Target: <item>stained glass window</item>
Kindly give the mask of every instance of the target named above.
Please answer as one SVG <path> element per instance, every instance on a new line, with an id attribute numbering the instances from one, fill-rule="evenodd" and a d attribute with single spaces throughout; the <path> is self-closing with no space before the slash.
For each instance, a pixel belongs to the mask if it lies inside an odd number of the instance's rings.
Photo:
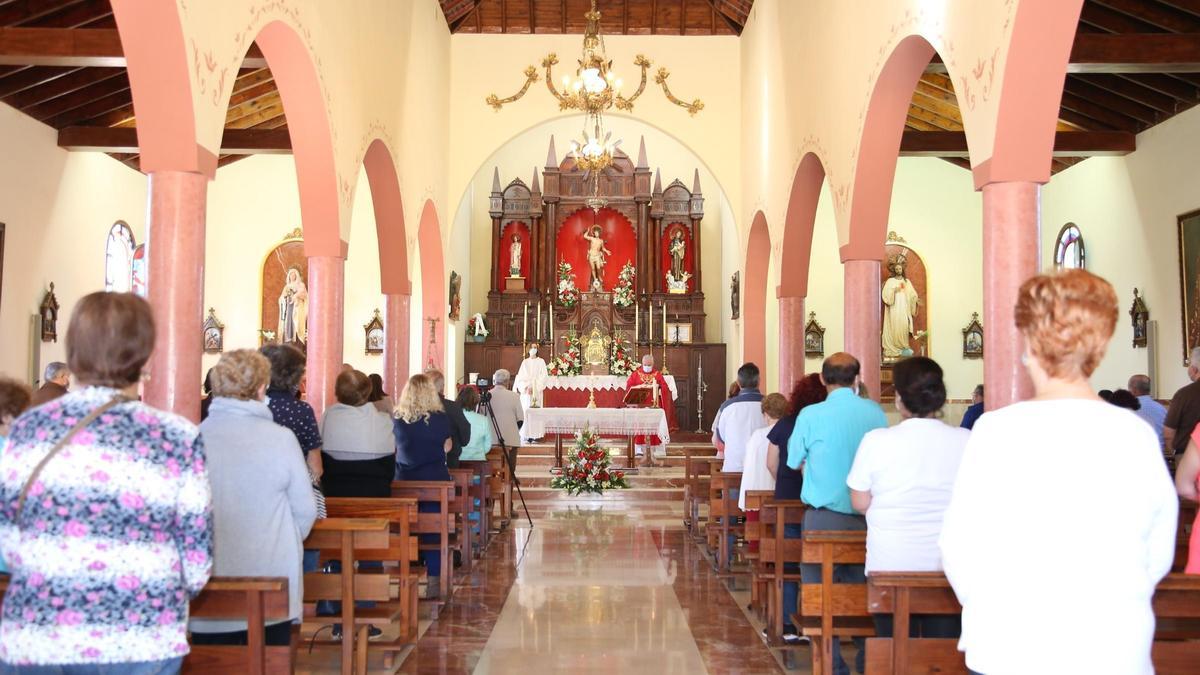
<path id="1" fill-rule="evenodd" d="M 124 221 L 117 221 L 110 229 L 107 239 L 105 251 L 106 256 L 105 267 L 105 290 L 112 292 L 128 292 L 132 289 L 133 281 L 133 267 L 135 244 L 132 230 Z"/>
<path id="2" fill-rule="evenodd" d="M 1056 243 L 1054 260 L 1056 268 L 1065 269 L 1086 269 L 1086 255 L 1083 238 L 1080 229 L 1073 223 L 1067 223 L 1060 231 Z"/>
<path id="3" fill-rule="evenodd" d="M 143 243 L 138 245 L 134 250 L 132 266 L 131 291 L 143 297 L 146 297 L 147 291 L 147 272 L 146 245 Z"/>

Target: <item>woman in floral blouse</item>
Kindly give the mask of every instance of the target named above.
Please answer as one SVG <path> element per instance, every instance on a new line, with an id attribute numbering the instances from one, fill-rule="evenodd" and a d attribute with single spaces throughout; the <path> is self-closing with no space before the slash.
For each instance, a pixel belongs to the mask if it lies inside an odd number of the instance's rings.
<path id="1" fill-rule="evenodd" d="M 143 675 L 178 672 L 188 648 L 186 631 L 189 600 L 202 589 L 210 576 L 212 547 L 210 496 L 202 443 L 194 424 L 136 401 L 136 388 L 154 345 L 155 330 L 150 305 L 134 294 L 94 293 L 81 299 L 72 315 L 66 340 L 68 364 L 81 386 L 61 398 L 23 414 L 13 425 L 7 448 L 0 458 L 0 544 L 12 573 L 0 621 L 0 674 L 56 672 L 68 665 L 73 673 L 117 673 Z M 113 405 L 80 430 L 29 481 L 37 466 L 80 421 L 107 404 Z"/>

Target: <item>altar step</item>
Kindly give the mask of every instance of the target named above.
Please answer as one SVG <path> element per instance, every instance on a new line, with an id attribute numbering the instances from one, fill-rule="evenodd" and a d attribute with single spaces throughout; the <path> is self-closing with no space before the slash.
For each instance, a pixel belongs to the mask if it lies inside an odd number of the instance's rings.
<path id="1" fill-rule="evenodd" d="M 554 446 L 551 442 L 521 446 L 518 455 L 518 471 L 526 467 L 548 468 L 554 465 Z M 679 469 L 681 473 L 685 465 L 685 458 L 687 450 L 694 456 L 710 457 L 715 456 L 715 449 L 710 445 L 702 445 L 690 444 L 668 444 L 666 458 L 655 459 L 658 464 L 665 462 L 666 466 Z M 620 467 L 625 467 L 626 446 L 605 442 L 604 445 L 609 446 L 616 451 L 612 462 Z M 564 442 L 564 459 L 569 451 L 570 446 Z"/>

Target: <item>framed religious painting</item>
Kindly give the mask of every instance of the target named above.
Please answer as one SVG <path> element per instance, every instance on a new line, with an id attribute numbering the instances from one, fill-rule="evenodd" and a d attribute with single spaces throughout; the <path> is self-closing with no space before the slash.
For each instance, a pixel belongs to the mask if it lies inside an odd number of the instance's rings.
<path id="1" fill-rule="evenodd" d="M 978 313 L 973 313 L 971 320 L 963 330 L 963 358 L 970 359 L 974 359 L 983 358 L 984 340 L 983 328 L 980 322 Z"/>
<path id="2" fill-rule="evenodd" d="M 304 242 L 301 229 L 296 228 L 266 254 L 261 269 L 261 324 L 259 330 L 262 343 L 295 344 L 303 349 L 307 343 L 309 292 L 307 286 L 307 258 L 304 252 Z"/>
<path id="3" fill-rule="evenodd" d="M 207 317 L 202 326 L 203 348 L 204 352 L 210 354 L 223 352 L 223 340 L 224 324 L 217 319 L 214 308 L 209 308 Z"/>
<path id="4" fill-rule="evenodd" d="M 825 328 L 815 319 L 815 312 L 810 312 L 807 323 L 805 327 L 804 339 L 805 357 L 823 358 L 825 353 L 824 346 L 824 340 Z"/>
<path id="5" fill-rule="evenodd" d="M 380 309 L 376 308 L 373 317 L 368 323 L 364 325 L 365 337 L 365 353 L 369 355 L 374 354 L 382 354 L 384 349 L 384 326 L 381 317 Z"/>
<path id="6" fill-rule="evenodd" d="M 1178 216 L 1181 300 L 1182 300 L 1183 356 L 1184 364 L 1187 365 L 1190 349 L 1200 345 L 1200 208 Z"/>

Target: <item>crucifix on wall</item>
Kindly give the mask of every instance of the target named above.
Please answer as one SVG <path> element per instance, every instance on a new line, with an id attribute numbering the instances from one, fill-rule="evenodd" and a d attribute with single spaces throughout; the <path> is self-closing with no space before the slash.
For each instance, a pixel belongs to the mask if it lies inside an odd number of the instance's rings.
<path id="1" fill-rule="evenodd" d="M 428 356 L 427 369 L 433 369 L 437 368 L 437 350 L 436 327 L 441 318 L 431 316 L 426 318 L 426 321 L 429 322 L 430 328 L 428 350 Z"/>

